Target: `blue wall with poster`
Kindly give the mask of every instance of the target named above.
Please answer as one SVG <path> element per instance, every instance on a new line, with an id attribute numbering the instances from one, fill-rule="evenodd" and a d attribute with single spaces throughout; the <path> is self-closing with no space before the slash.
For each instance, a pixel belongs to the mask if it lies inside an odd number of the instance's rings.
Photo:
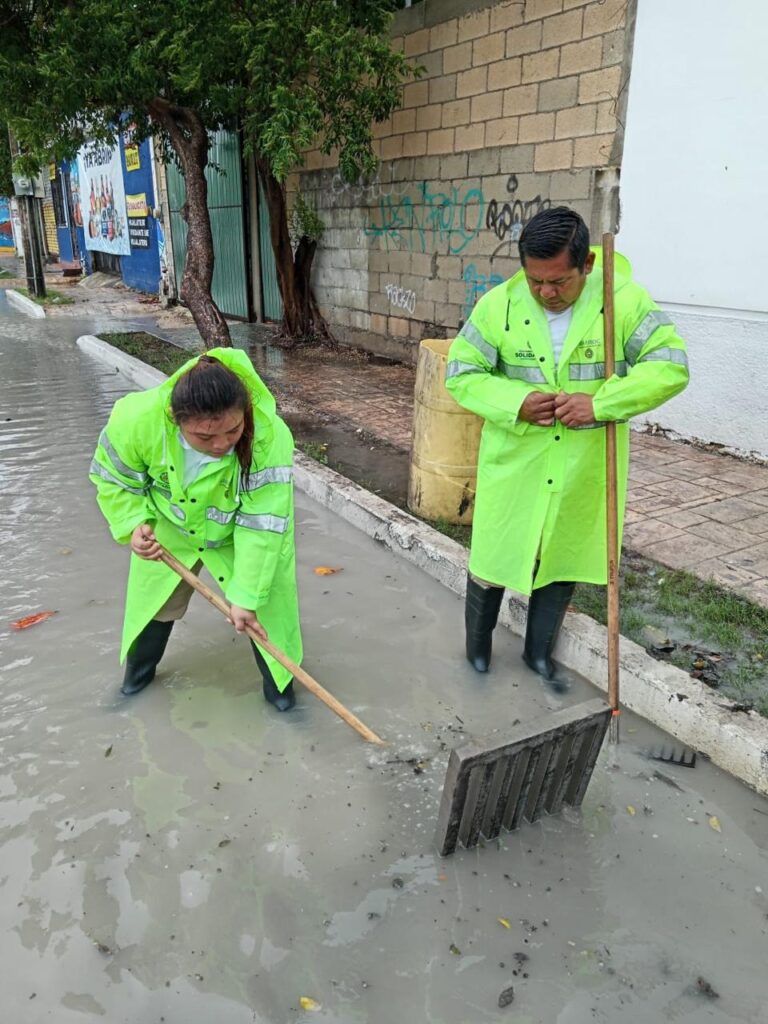
<path id="1" fill-rule="evenodd" d="M 120 261 L 123 280 L 131 288 L 154 294 L 159 293 L 160 267 L 156 223 L 152 215 L 155 204 L 151 163 L 150 141 L 146 140 L 138 146 L 131 146 L 130 127 L 126 126 L 120 137 L 120 146 L 126 201 L 128 232 L 131 252 L 129 256 L 121 256 Z"/>

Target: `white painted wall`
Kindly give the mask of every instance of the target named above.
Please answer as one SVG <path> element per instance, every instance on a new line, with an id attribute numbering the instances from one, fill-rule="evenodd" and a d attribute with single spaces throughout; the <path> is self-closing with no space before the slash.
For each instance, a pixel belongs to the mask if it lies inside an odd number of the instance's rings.
<path id="1" fill-rule="evenodd" d="M 646 418 L 678 433 L 768 457 L 768 415 L 764 412 L 768 372 L 768 111 L 768 0 L 674 0 L 639 0 L 621 174 L 621 224 L 616 246 L 632 261 L 636 277 L 672 315 L 690 347 L 692 381 L 686 393 Z"/>

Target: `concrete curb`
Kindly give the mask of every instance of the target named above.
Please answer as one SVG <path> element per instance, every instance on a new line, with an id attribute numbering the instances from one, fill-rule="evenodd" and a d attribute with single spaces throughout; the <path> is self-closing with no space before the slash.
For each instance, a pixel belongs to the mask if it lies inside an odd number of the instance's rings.
<path id="1" fill-rule="evenodd" d="M 13 289 L 6 289 L 6 295 L 10 304 L 26 315 L 33 318 L 45 318 L 46 314 L 45 309 L 28 297 Z"/>
<path id="2" fill-rule="evenodd" d="M 754 712 L 732 713 L 728 702 L 683 671 L 653 659 L 642 647 L 622 637 L 620 642 L 622 704 L 692 748 L 707 755 L 713 762 L 761 793 L 768 796 L 768 720 Z M 295 456 L 295 479 L 297 487 L 318 503 L 417 567 L 457 594 L 464 595 L 467 553 L 461 545 L 334 471 L 297 452 Z M 568 613 L 556 653 L 560 662 L 607 692 L 607 629 L 585 615 Z M 166 376 L 93 336 L 79 337 L 77 344 L 89 354 L 110 364 L 140 387 L 156 386 Z M 520 636 L 525 631 L 526 599 L 513 593 L 503 606 L 499 622 Z"/>

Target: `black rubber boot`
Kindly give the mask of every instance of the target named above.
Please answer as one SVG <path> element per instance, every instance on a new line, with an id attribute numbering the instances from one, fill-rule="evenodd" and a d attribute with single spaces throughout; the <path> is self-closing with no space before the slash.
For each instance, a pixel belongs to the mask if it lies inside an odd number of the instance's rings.
<path id="1" fill-rule="evenodd" d="M 161 622 L 153 619 L 145 627 L 130 647 L 126 661 L 125 676 L 120 691 L 125 695 L 133 695 L 141 691 L 154 679 L 157 666 L 164 654 L 168 640 L 174 624 L 173 621 Z"/>
<path id="2" fill-rule="evenodd" d="M 504 591 L 502 587 L 484 586 L 468 576 L 465 606 L 466 650 L 467 659 L 478 672 L 484 673 L 488 671 L 490 665 L 492 648 L 492 634 L 497 622 Z"/>
<path id="3" fill-rule="evenodd" d="M 279 712 L 289 711 L 295 704 L 295 698 L 293 680 L 289 682 L 283 691 L 279 691 L 269 668 L 263 656 L 256 645 L 251 641 L 252 649 L 263 680 L 263 693 L 265 700 L 272 704 Z"/>
<path id="4" fill-rule="evenodd" d="M 529 601 L 523 658 L 526 664 L 550 683 L 556 692 L 564 692 L 568 687 L 568 683 L 558 678 L 551 655 L 576 584 L 569 582 L 554 582 L 544 587 L 533 590 Z"/>

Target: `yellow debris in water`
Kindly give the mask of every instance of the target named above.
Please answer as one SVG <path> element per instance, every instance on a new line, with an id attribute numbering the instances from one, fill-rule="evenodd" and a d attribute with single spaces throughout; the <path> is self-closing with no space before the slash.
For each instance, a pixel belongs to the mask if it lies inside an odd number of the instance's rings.
<path id="1" fill-rule="evenodd" d="M 312 998 L 306 996 L 302 996 L 299 1001 L 302 1009 L 309 1011 L 319 1011 L 322 1005 Z"/>

